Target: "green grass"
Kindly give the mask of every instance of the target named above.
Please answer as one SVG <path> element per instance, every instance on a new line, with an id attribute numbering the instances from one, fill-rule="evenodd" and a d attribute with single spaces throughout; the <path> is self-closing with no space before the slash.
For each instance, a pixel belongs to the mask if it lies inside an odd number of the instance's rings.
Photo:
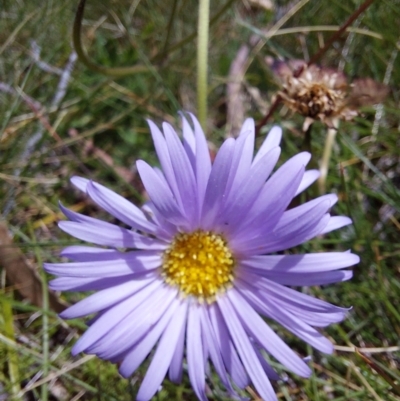
<path id="1" fill-rule="evenodd" d="M 75 240 L 59 231 L 56 224 L 59 219 L 58 200 L 82 212 L 101 218 L 109 218 L 74 190 L 68 180 L 71 175 L 82 175 L 100 182 L 137 203 L 144 201 L 143 189 L 135 169 L 135 161 L 142 158 L 151 164 L 157 163 L 145 118 L 179 124 L 177 112 L 182 109 L 196 112 L 196 41 L 190 40 L 175 49 L 174 45 L 193 33 L 197 25 L 197 0 L 178 0 L 172 15 L 172 2 L 113 0 L 99 2 L 88 0 L 83 27 L 83 41 L 92 60 L 101 66 L 118 67 L 145 64 L 148 71 L 115 80 L 90 71 L 80 61 L 76 63 L 64 97 L 57 105 L 53 102 L 61 76 L 43 69 L 32 59 L 31 40 L 41 48 L 40 60 L 59 71 L 65 68 L 71 53 L 72 26 L 77 2 L 46 0 L 42 2 L 0 0 L 0 210 L 15 243 L 45 282 L 41 265 L 43 261 L 56 261 L 60 250 Z M 333 67 L 342 66 L 350 78 L 369 77 L 381 82 L 386 79 L 392 90 L 378 114 L 372 106 L 353 122 L 341 122 L 330 166 L 327 190 L 338 194 L 340 200 L 333 213 L 351 215 L 354 225 L 305 244 L 300 251 L 352 250 L 361 256 L 361 263 L 354 268 L 354 278 L 347 283 L 306 289 L 312 294 L 336 304 L 353 307 L 346 321 L 323 330 L 338 347 L 334 355 L 326 356 L 314 351 L 278 326 L 272 325 L 298 353 L 311 356 L 314 374 L 310 380 L 302 380 L 289 373 L 286 380 L 274 384 L 281 401 L 400 400 L 399 348 L 400 324 L 399 300 L 400 232 L 400 107 L 400 60 L 397 28 L 400 23 L 400 1 L 378 0 L 356 21 L 357 28 L 370 30 L 376 37 L 360 33 L 346 34 L 331 47 L 319 62 L 323 65 Z M 71 357 L 70 348 L 85 329 L 84 320 L 62 321 L 50 310 L 33 305 L 12 292 L 15 284 L 6 280 L 4 261 L 0 261 L 0 378 L 0 398 L 3 391 L 13 399 L 46 400 L 132 400 L 146 371 L 144 365 L 129 381 L 119 377 L 116 366 L 95 358 Z M 218 147 L 226 134 L 226 87 L 230 66 L 239 49 L 255 32 L 272 26 L 288 13 L 291 1 L 275 0 L 275 11 L 251 8 L 248 1 L 238 2 L 229 7 L 210 31 L 208 138 Z M 298 27 L 342 24 L 362 1 L 310 0 L 280 28 L 292 28 L 292 33 L 272 36 L 259 51 L 250 52 L 251 63 L 244 77 L 247 88 L 257 88 L 262 99 L 269 104 L 278 89 L 264 57 L 305 58 L 315 53 L 333 32 L 294 33 Z M 268 124 L 279 123 L 284 129 L 282 160 L 286 160 L 303 147 L 302 118 L 279 108 Z M 196 400 L 186 376 L 181 387 L 165 381 L 155 400 Z M 323 150 L 326 127 L 318 123 L 313 126 L 311 146 L 313 155 L 311 164 L 316 166 Z M 247 91 L 244 98 L 245 114 L 259 120 L 263 117 L 258 103 Z M 211 399 L 223 400 L 221 385 L 213 375 Z M 84 295 L 64 293 L 59 296 L 69 304 L 78 301 Z M 216 0 L 211 3 L 211 17 L 226 3 Z M 315 184 L 303 200 L 319 194 Z M 25 95 L 37 102 L 33 109 L 27 102 Z M 364 358 L 354 350 L 361 347 Z"/>

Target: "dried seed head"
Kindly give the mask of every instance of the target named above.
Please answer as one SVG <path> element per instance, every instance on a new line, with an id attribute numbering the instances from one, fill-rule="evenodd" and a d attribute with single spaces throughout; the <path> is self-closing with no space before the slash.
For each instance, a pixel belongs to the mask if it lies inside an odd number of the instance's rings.
<path id="1" fill-rule="evenodd" d="M 281 89 L 278 94 L 289 109 L 306 117 L 303 129 L 306 130 L 313 121 L 317 120 L 321 121 L 330 127 L 333 127 L 333 120 L 350 120 L 359 114 L 357 110 L 360 106 L 377 103 L 383 100 L 388 92 L 387 87 L 369 78 L 355 81 L 355 85 L 348 84 L 346 77 L 343 73 L 333 69 L 312 65 L 308 66 L 303 60 L 293 60 L 288 62 L 274 62 L 271 67 L 281 81 Z"/>

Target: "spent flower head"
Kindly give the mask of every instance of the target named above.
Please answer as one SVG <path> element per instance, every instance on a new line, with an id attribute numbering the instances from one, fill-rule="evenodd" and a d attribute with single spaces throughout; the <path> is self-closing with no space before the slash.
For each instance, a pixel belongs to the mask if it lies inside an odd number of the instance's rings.
<path id="1" fill-rule="evenodd" d="M 334 120 L 351 120 L 359 114 L 360 107 L 381 102 L 388 94 L 388 87 L 369 78 L 357 79 L 350 85 L 344 73 L 336 69 L 318 66 L 313 64 L 309 65 L 301 60 L 292 60 L 288 62 L 278 61 L 272 62 L 272 68 L 280 80 L 281 88 L 278 94 L 289 109 L 306 117 L 303 128 L 304 132 L 316 120 L 323 122 L 329 127 L 335 127 Z"/>
<path id="2" fill-rule="evenodd" d="M 60 314 L 64 319 L 96 314 L 88 329 L 73 347 L 73 354 L 85 352 L 119 364 L 119 372 L 129 378 L 151 353 L 151 361 L 137 395 L 138 400 L 149 400 L 156 392 L 167 374 L 172 382 L 180 382 L 186 365 L 192 387 L 200 400 L 207 401 L 206 378 L 211 372 L 206 367 L 209 360 L 230 395 L 235 397 L 238 390 L 252 384 L 263 400 L 277 400 L 270 381 L 280 378 L 265 358 L 265 351 L 294 373 L 306 378 L 312 373 L 308 364 L 271 329 L 262 316 L 272 319 L 321 352 L 332 353 L 333 345 L 316 329 L 342 320 L 348 310 L 294 290 L 291 286 L 325 285 L 350 279 L 353 272 L 343 269 L 358 263 L 359 257 L 349 252 L 281 254 L 286 250 L 318 236 L 352 223 L 348 217 L 330 215 L 329 210 L 337 200 L 336 195 L 326 195 L 288 210 L 291 200 L 318 178 L 318 171 L 304 171 L 311 155 L 304 152 L 293 157 L 272 173 L 280 154 L 281 129 L 273 128 L 253 158 L 255 136 L 253 119 L 246 120 L 237 139 L 229 138 L 224 142 L 212 163 L 204 134 L 196 118 L 191 115 L 191 123 L 183 116 L 183 136 L 182 141 L 169 124 L 163 123 L 163 133 L 150 121 L 150 128 L 162 169 L 152 167 L 140 159 L 136 164 L 150 201 L 140 208 L 98 183 L 79 177 L 72 177 L 72 183 L 101 207 L 130 228 L 122 227 L 79 214 L 60 206 L 69 220 L 58 223 L 61 229 L 81 240 L 91 242 L 97 246 L 68 246 L 61 254 L 73 262 L 45 264 L 45 270 L 57 276 L 51 283 L 51 289 L 65 291 L 97 291 Z"/>

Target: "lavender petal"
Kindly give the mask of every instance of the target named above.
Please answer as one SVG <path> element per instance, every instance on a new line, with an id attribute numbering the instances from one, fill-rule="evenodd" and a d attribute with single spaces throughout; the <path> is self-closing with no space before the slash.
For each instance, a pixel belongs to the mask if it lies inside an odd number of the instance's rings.
<path id="1" fill-rule="evenodd" d="M 295 195 L 296 196 L 301 193 L 311 185 L 319 178 L 320 174 L 321 173 L 317 170 L 309 170 L 304 173 L 304 175 L 302 180 L 300 183 Z"/>
<path id="2" fill-rule="evenodd" d="M 335 217 L 331 217 L 328 223 L 322 231 L 321 234 L 325 234 L 351 224 L 352 224 L 352 220 L 350 218 L 343 216 L 333 216 Z"/>
<path id="3" fill-rule="evenodd" d="M 307 364 L 288 347 L 282 340 L 266 323 L 254 310 L 248 303 L 238 292 L 240 291 L 232 290 L 227 293 L 227 297 L 232 304 L 242 324 L 245 328 L 249 335 L 263 347 L 280 362 L 289 369 L 300 376 L 305 377 L 310 377 L 311 371 Z"/>
<path id="4" fill-rule="evenodd" d="M 142 211 L 131 203 L 119 195 L 101 185 L 90 181 L 87 186 L 87 193 L 93 200 L 95 202 L 110 214 L 129 226 L 135 229 L 142 230 L 149 233 L 155 234 L 156 230 L 156 226 L 147 220 Z"/>
<path id="5" fill-rule="evenodd" d="M 246 370 L 250 377 L 253 384 L 261 397 L 265 401 L 277 401 L 277 398 L 268 378 L 257 356 L 241 321 L 240 316 L 237 316 L 237 313 L 227 296 L 218 299 L 218 305 L 233 341 Z"/>
<path id="6" fill-rule="evenodd" d="M 203 343 L 201 336 L 201 328 L 199 310 L 201 306 L 191 302 L 189 309 L 187 327 L 187 357 L 188 371 L 191 384 L 198 398 L 202 401 L 208 401 L 205 392 L 205 372 L 204 368 Z"/>
<path id="7" fill-rule="evenodd" d="M 168 308 L 166 312 L 161 316 L 160 320 L 153 325 L 141 339 L 140 341 L 133 346 L 125 356 L 119 368 L 119 371 L 123 377 L 129 377 L 141 364 L 150 352 L 157 342 L 169 323 L 178 305 L 178 301 L 173 302 L 173 307 Z"/>
<path id="8" fill-rule="evenodd" d="M 70 307 L 61 313 L 60 316 L 64 319 L 70 319 L 80 317 L 101 311 L 114 305 L 119 302 L 120 302 L 136 293 L 153 281 L 154 281 L 154 278 L 148 278 L 144 280 L 138 280 L 125 282 L 107 289 L 103 290 L 91 295 Z"/>
<path id="9" fill-rule="evenodd" d="M 157 391 L 166 374 L 171 362 L 179 339 L 179 335 L 186 322 L 186 315 L 187 303 L 185 301 L 179 305 L 165 329 L 161 337 L 154 355 L 136 397 L 138 401 L 147 401 L 151 399 Z"/>
<path id="10" fill-rule="evenodd" d="M 258 255 L 242 260 L 241 265 L 251 267 L 259 271 L 261 275 L 264 272 L 297 273 L 310 273 L 325 272 L 345 268 L 359 263 L 360 258 L 356 255 L 348 252 L 323 252 L 319 253 L 314 253 L 290 255 Z"/>
<path id="11" fill-rule="evenodd" d="M 273 148 L 278 147 L 281 141 L 282 135 L 282 129 L 277 126 L 273 126 L 267 135 L 263 143 L 255 156 L 254 160 L 253 161 L 253 165 L 257 163 L 264 155 L 270 152 Z"/>

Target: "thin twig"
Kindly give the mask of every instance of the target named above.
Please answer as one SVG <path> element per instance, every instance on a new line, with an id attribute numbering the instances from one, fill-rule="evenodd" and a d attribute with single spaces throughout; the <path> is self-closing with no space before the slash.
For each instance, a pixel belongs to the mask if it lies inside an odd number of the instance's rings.
<path id="1" fill-rule="evenodd" d="M 173 3 L 170 16 L 168 23 L 168 25 L 166 31 L 167 32 L 166 35 L 164 44 L 163 48 L 163 52 L 165 53 L 167 49 L 169 42 L 171 34 L 173 24 L 176 10 L 178 1 L 176 0 L 174 0 Z"/>
<path id="2" fill-rule="evenodd" d="M 36 64 L 40 69 L 44 71 L 52 74 L 61 75 L 63 72 L 63 70 L 59 68 L 53 66 L 45 62 L 40 59 L 41 48 L 40 47 L 35 40 L 30 41 L 31 49 L 31 55 Z"/>
<path id="3" fill-rule="evenodd" d="M 19 94 L 31 109 L 42 124 L 38 131 L 31 136 L 26 143 L 20 157 L 21 160 L 27 160 L 31 155 L 36 145 L 43 137 L 44 132 L 46 129 L 57 142 L 61 142 L 62 140 L 45 115 L 45 108 L 38 102 L 34 100 L 22 92 L 14 89 L 5 84 L 0 83 L 0 88 L 9 93 Z M 51 107 L 58 107 L 65 96 L 74 66 L 77 59 L 76 53 L 72 52 L 66 65 L 61 74 L 59 82 L 52 101 L 51 102 Z M 14 205 L 13 195 L 15 190 L 13 186 L 8 194 L 8 199 L 5 205 L 3 213 L 5 217 L 12 209 Z M 37 45 L 35 48 L 35 61 L 39 63 L 40 49 Z M 13 173 L 15 179 L 20 176 L 22 169 L 20 168 L 16 168 Z M 67 148 L 74 158 L 76 156 Z"/>
<path id="4" fill-rule="evenodd" d="M 52 372 L 48 375 L 42 379 L 37 381 L 31 385 L 27 386 L 20 392 L 19 396 L 21 396 L 35 388 L 36 388 L 57 378 L 74 369 L 82 365 L 95 357 L 95 355 L 87 355 L 74 362 L 67 365 L 59 370 L 55 372 Z"/>
<path id="5" fill-rule="evenodd" d="M 51 104 L 52 107 L 58 107 L 62 100 L 65 96 L 74 66 L 77 59 L 77 54 L 74 52 L 72 52 L 64 69 L 62 70 L 61 77 L 58 84 L 56 92 Z"/>
<path id="6" fill-rule="evenodd" d="M 347 27 L 351 25 L 373 2 L 375 0 L 366 0 L 349 18 L 341 27 L 336 33 L 332 35 L 330 39 L 326 42 L 325 46 L 318 51 L 310 60 L 307 65 L 313 64 L 320 59 L 322 55 L 326 53 L 326 52 L 337 39 L 346 31 Z"/>
<path id="7" fill-rule="evenodd" d="M 256 129 L 256 135 L 260 132 L 261 128 L 265 125 L 274 112 L 275 112 L 279 105 L 282 99 L 278 94 L 275 100 L 271 106 L 268 112 L 261 121 L 257 124 Z"/>
<path id="8" fill-rule="evenodd" d="M 242 79 L 244 74 L 244 67 L 250 50 L 248 46 L 244 44 L 241 46 L 232 62 L 229 70 L 228 81 L 226 88 L 227 92 L 226 98 L 227 106 L 226 138 L 231 137 L 235 138 L 238 134 L 244 118 L 243 89 L 243 83 Z"/>
<path id="9" fill-rule="evenodd" d="M 17 90 L 12 87 L 8 84 L 3 82 L 0 82 L 0 91 L 6 93 L 13 95 L 18 95 L 26 102 L 28 106 L 36 110 L 38 110 L 41 108 L 41 104 L 26 94 L 21 90 Z"/>
<path id="10" fill-rule="evenodd" d="M 358 351 L 359 352 L 368 354 L 371 353 L 383 353 L 398 352 L 400 351 L 400 347 L 399 346 L 377 347 L 370 347 L 372 348 L 366 347 L 367 348 L 352 346 L 344 346 L 334 345 L 334 349 L 337 351 L 354 353 Z"/>
<path id="11" fill-rule="evenodd" d="M 395 61 L 397 57 L 399 50 L 397 47 L 392 51 L 390 59 L 388 63 L 383 81 L 383 84 L 388 85 L 390 81 L 394 66 Z M 373 126 L 371 131 L 373 136 L 376 136 L 378 133 L 382 117 L 383 117 L 384 112 L 382 103 L 379 103 L 376 107 L 376 112 L 374 121 Z"/>
<path id="12" fill-rule="evenodd" d="M 383 400 L 376 392 L 365 378 L 356 365 L 352 362 L 350 362 L 350 366 L 352 370 L 361 382 L 369 392 L 372 397 L 377 401 L 383 401 Z"/>
<path id="13" fill-rule="evenodd" d="M 324 25 L 302 26 L 298 26 L 286 28 L 281 28 L 271 35 L 270 31 L 264 29 L 260 29 L 253 27 L 249 22 L 248 24 L 245 20 L 237 19 L 237 24 L 246 28 L 253 32 L 258 36 L 264 38 L 268 38 L 302 33 L 307 34 L 313 32 L 320 33 L 324 31 L 329 32 L 335 32 L 339 30 L 342 26 L 332 25 Z M 354 27 L 349 27 L 345 30 L 350 34 L 356 34 L 371 37 L 376 39 L 383 40 L 383 35 L 377 32 L 368 29 L 360 28 L 353 26 Z M 321 43 L 321 47 L 323 47 L 325 43 Z"/>

